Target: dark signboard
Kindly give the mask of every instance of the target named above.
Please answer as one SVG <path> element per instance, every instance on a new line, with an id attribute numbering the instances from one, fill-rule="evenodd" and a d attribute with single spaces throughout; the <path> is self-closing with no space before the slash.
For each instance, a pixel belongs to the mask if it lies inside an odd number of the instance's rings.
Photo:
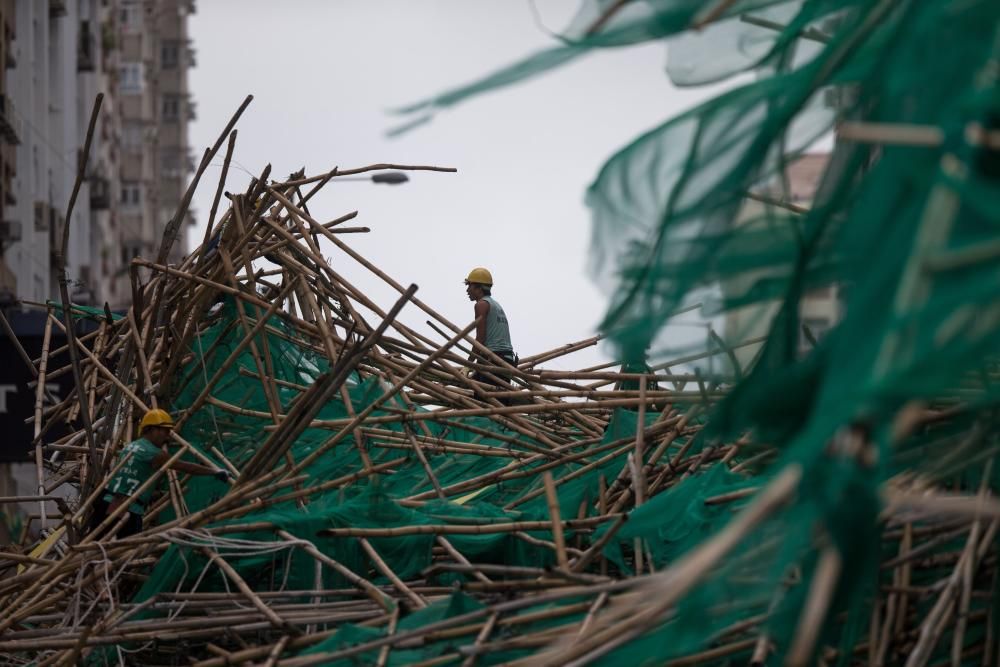
<path id="1" fill-rule="evenodd" d="M 0 330 L 0 435 L 0 462 L 14 462 L 31 460 L 33 456 L 34 425 L 25 421 L 34 415 L 36 389 L 33 384 L 34 376 L 8 336 Z M 41 356 L 43 341 L 44 311 L 36 313 L 20 311 L 9 311 L 7 316 L 21 344 L 33 361 Z M 48 407 L 70 395 L 75 390 L 71 372 L 65 372 L 46 381 L 47 396 L 43 402 L 43 408 Z M 68 354 L 64 351 L 57 355 L 50 355 L 47 371 L 54 372 L 70 364 Z M 66 345 L 66 340 L 56 328 L 52 334 L 49 347 L 50 352 Z M 66 426 L 48 429 L 42 442 L 52 442 L 67 432 Z"/>

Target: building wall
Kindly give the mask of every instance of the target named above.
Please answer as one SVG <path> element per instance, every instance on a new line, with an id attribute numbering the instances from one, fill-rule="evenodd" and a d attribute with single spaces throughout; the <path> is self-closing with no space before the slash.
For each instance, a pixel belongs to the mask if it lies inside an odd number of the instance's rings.
<path id="1" fill-rule="evenodd" d="M 121 64 L 124 75 L 119 92 L 122 98 L 123 153 L 121 179 L 123 188 L 120 261 L 125 262 L 136 256 L 156 257 L 165 227 L 174 214 L 186 188 L 192 168 L 188 140 L 188 121 L 192 118 L 193 108 L 188 91 L 187 70 L 194 65 L 193 50 L 187 36 L 187 18 L 195 10 L 193 1 L 165 0 L 155 3 L 121 0 Z M 187 252 L 182 235 L 172 248 L 169 261 L 178 262 Z M 128 275 L 118 277 L 115 293 L 129 293 Z"/>
<path id="2" fill-rule="evenodd" d="M 165 225 L 182 197 L 191 170 L 186 128 L 193 108 L 188 97 L 187 72 L 193 64 L 193 51 L 187 37 L 187 18 L 195 9 L 191 0 L 0 0 L 0 293 L 0 304 L 20 336 L 39 335 L 40 324 L 20 332 L 17 322 L 45 320 L 16 317 L 33 314 L 14 302 L 61 300 L 53 253 L 59 242 L 96 94 L 104 94 L 85 176 L 73 210 L 67 256 L 70 297 L 75 303 L 123 309 L 132 296 L 128 267 L 133 256 L 155 258 Z M 0 463 L 0 495 L 33 495 L 37 490 L 35 463 Z M 0 514 L 38 512 L 38 504 L 0 507 Z M 186 253 L 182 234 L 170 257 L 175 262 Z M 4 541 L 5 523 L 0 516 L 0 542 Z M 8 383 L 4 369 L 0 368 L 0 384 Z M 0 335 L 0 345 L 10 344 Z"/>
<path id="3" fill-rule="evenodd" d="M 16 274 L 2 258 L 2 253 L 22 234 L 22 221 L 15 218 L 13 210 L 7 210 L 16 203 L 16 193 L 14 189 L 14 180 L 16 176 L 17 143 L 21 140 L 23 129 L 12 104 L 7 76 L 8 70 L 16 65 L 13 49 L 16 27 L 15 0 L 0 0 L 0 101 L 0 166 L 0 211 L 5 212 L 0 218 L 0 302 L 7 302 L 16 294 L 17 284 Z"/>
<path id="4" fill-rule="evenodd" d="M 81 71 L 81 65 L 88 68 L 91 63 L 81 59 L 81 27 L 94 25 L 100 11 L 99 0 L 53 3 L 18 0 L 16 4 L 16 38 L 14 44 L 17 65 L 8 71 L 8 79 L 15 110 L 23 122 L 24 131 L 17 152 L 17 175 L 13 181 L 18 203 L 8 209 L 22 224 L 22 239 L 4 251 L 4 259 L 19 278 L 15 293 L 19 299 L 39 302 L 58 297 L 58 284 L 52 253 L 60 246 L 65 213 L 75 180 L 79 151 L 82 147 L 100 73 L 98 62 L 94 71 Z M 92 249 L 95 232 L 90 207 L 90 182 L 84 180 L 72 215 L 66 261 L 72 299 L 92 303 L 96 295 L 88 282 L 94 271 Z M 110 138 L 97 134 L 92 154 L 106 153 Z M 110 105 L 102 110 L 105 116 L 111 116 Z"/>
<path id="5" fill-rule="evenodd" d="M 176 0 L 72 0 L 44 2 L 33 0 L 0 0 L 0 23 L 10 23 L 12 66 L 0 70 L 0 95 L 5 95 L 11 122 L 20 127 L 17 146 L 0 144 L 0 200 L 6 201 L 3 218 L 20 224 L 20 241 L 4 242 L 0 278 L 0 295 L 5 287 L 19 299 L 39 302 L 60 297 L 52 254 L 57 245 L 96 93 L 104 93 L 101 115 L 93 139 L 88 169 L 72 215 L 67 260 L 72 299 L 79 303 L 125 308 L 131 296 L 127 264 L 134 256 L 154 257 L 166 223 L 183 194 L 191 169 L 186 127 L 193 106 L 188 98 L 187 71 L 194 61 L 187 37 L 187 18 L 194 9 L 193 3 Z M 170 257 L 175 261 L 186 253 L 182 236 Z M 0 50 L 0 66 L 6 62 L 5 50 Z"/>

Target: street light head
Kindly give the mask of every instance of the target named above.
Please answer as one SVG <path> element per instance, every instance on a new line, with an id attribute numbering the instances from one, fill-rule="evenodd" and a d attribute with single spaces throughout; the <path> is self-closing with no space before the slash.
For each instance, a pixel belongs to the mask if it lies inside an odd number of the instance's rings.
<path id="1" fill-rule="evenodd" d="M 409 179 L 406 173 L 397 171 L 377 173 L 371 176 L 371 180 L 376 183 L 383 183 L 392 185 L 396 185 L 408 182 Z"/>

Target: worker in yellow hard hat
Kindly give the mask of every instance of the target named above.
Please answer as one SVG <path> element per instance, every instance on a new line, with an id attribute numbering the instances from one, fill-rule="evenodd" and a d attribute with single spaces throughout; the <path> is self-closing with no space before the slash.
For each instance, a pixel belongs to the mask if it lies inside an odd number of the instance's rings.
<path id="1" fill-rule="evenodd" d="M 481 267 L 472 269 L 465 280 L 467 297 L 474 302 L 474 313 L 477 320 L 476 340 L 511 365 L 517 365 L 517 358 L 512 347 L 508 319 L 502 307 L 492 296 L 493 278 L 489 270 Z M 478 371 L 472 374 L 472 379 L 484 382 L 503 388 L 509 388 L 509 375 L 499 371 L 491 374 L 507 382 L 500 383 Z M 470 359 L 491 365 L 496 365 L 495 361 L 486 360 L 474 353 Z"/>
<path id="2" fill-rule="evenodd" d="M 171 456 L 163 448 L 169 440 L 174 423 L 169 413 L 161 409 L 150 409 L 143 417 L 139 426 L 139 438 L 126 445 L 119 457 L 115 467 L 116 471 L 105 488 L 105 492 L 96 501 L 90 523 L 91 531 L 98 526 L 123 503 L 129 502 L 126 522 L 117 533 L 120 538 L 141 532 L 144 512 L 152 496 L 155 484 L 150 485 L 140 493 L 136 493 L 156 469 L 163 467 Z M 174 470 L 195 475 L 211 475 L 223 482 L 229 478 L 228 471 L 184 461 L 176 461 L 169 466 Z"/>

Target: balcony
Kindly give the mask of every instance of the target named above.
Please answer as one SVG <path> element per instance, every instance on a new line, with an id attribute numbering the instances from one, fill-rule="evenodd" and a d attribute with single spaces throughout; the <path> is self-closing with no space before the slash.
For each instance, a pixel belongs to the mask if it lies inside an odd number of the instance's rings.
<path id="1" fill-rule="evenodd" d="M 108 179 L 100 176 L 93 176 L 90 180 L 90 208 L 93 210 L 107 210 L 110 205 L 110 184 Z"/>
<path id="2" fill-rule="evenodd" d="M 5 142 L 12 145 L 16 145 L 20 144 L 20 122 L 15 113 L 13 104 L 10 98 L 4 94 L 0 94 L 0 137 Z"/>

